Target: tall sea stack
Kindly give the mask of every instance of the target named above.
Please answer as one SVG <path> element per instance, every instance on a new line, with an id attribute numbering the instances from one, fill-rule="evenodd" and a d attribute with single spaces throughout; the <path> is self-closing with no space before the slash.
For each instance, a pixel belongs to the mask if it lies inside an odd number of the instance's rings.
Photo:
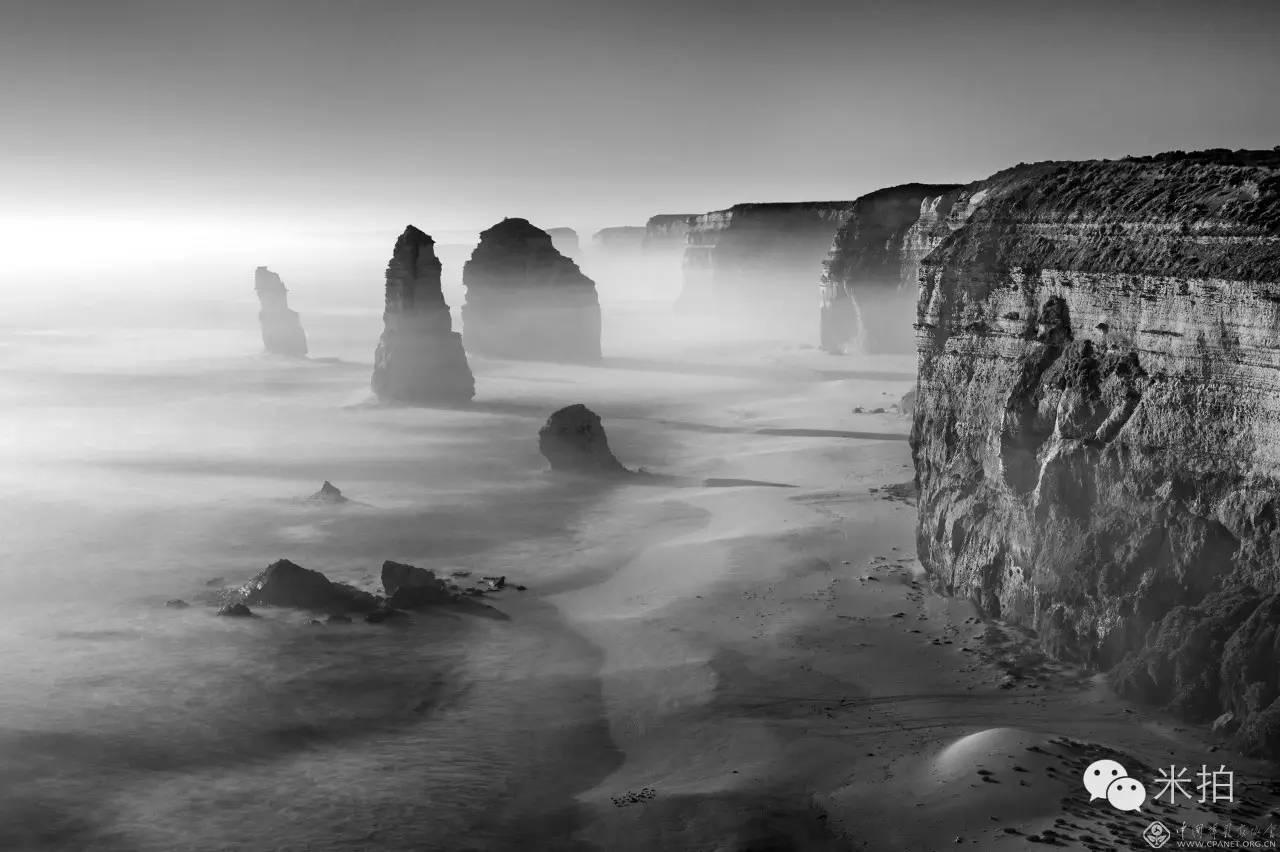
<path id="1" fill-rule="evenodd" d="M 959 186 L 910 184 L 877 191 L 856 199 L 849 217 L 836 233 L 820 280 L 820 344 L 826 351 L 839 353 L 852 346 L 866 353 L 913 352 L 917 283 L 920 261 L 939 241 L 930 238 L 929 223 L 939 215 L 939 207 Z"/>
<path id="2" fill-rule="evenodd" d="M 548 233 L 519 218 L 508 218 L 481 233 L 478 245 L 462 271 L 467 298 L 463 307 L 463 334 L 468 351 L 500 358 L 576 362 L 596 362 L 601 358 L 601 314 L 595 283 L 581 272 L 576 264 L 556 250 Z"/>
<path id="3" fill-rule="evenodd" d="M 258 266 L 255 271 L 255 288 L 260 304 L 260 325 L 265 350 L 269 353 L 304 358 L 308 352 L 307 340 L 298 313 L 289 308 L 287 290 L 280 277 L 265 266 Z"/>
<path id="4" fill-rule="evenodd" d="M 424 405 L 465 403 L 474 397 L 475 387 L 460 335 L 452 330 L 451 315 L 441 290 L 441 265 L 434 252 L 434 240 L 428 235 L 410 224 L 399 237 L 386 270 L 384 328 L 376 351 L 372 385 L 374 393 L 383 401 Z"/>
<path id="5" fill-rule="evenodd" d="M 919 379 L 911 442 L 919 495 L 918 552 L 937 589 L 972 598 L 987 615 L 1034 627 L 1047 651 L 1109 669 L 1119 690 L 1204 722 L 1230 712 L 1241 747 L 1280 757 L 1280 417 L 1280 152 L 1215 151 L 1118 160 L 1024 165 L 991 177 L 944 218 L 950 234 L 922 262 L 918 318 Z"/>

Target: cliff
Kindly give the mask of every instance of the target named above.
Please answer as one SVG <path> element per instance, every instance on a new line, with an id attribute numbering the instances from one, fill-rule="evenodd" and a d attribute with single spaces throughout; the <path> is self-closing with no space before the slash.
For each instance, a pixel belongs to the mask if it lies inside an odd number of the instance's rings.
<path id="1" fill-rule="evenodd" d="M 936 228 L 940 217 L 944 219 L 956 200 L 961 186 L 920 184 L 916 183 L 879 190 L 855 200 L 848 218 L 835 234 L 820 280 L 820 341 L 823 349 L 839 353 L 852 346 L 871 353 L 914 351 L 914 328 L 919 263 L 949 230 Z"/>
<path id="2" fill-rule="evenodd" d="M 765 313 L 782 309 L 804 312 L 812 323 L 813 282 L 818 279 L 836 231 L 852 211 L 852 201 L 738 204 L 728 209 L 701 214 L 691 219 L 683 261 L 683 287 L 679 302 L 690 309 L 715 311 L 758 310 Z"/>
<path id="3" fill-rule="evenodd" d="M 297 357 L 306 357 L 308 350 L 307 340 L 298 313 L 289 308 L 286 288 L 279 276 L 263 265 L 255 269 L 255 289 L 260 305 L 259 321 L 265 350 L 269 353 Z"/>
<path id="4" fill-rule="evenodd" d="M 581 251 L 579 237 L 575 229 L 564 227 L 547 229 L 547 233 L 551 238 L 553 246 L 563 255 L 572 259 L 578 258 Z"/>
<path id="5" fill-rule="evenodd" d="M 642 240 L 642 247 L 646 253 L 673 251 L 683 253 L 691 221 L 697 214 L 659 214 L 650 218 L 646 223 Z"/>
<path id="6" fill-rule="evenodd" d="M 1207 152 L 1120 160 L 1020 166 L 986 180 L 942 224 L 954 229 L 921 263 L 918 321 L 919 381 L 911 441 L 919 495 L 918 552 L 937 589 L 973 598 L 986 614 L 1034 628 L 1045 648 L 1057 656 L 1111 669 L 1119 690 L 1204 721 L 1229 712 L 1245 749 L 1280 754 L 1280 427 L 1280 152 Z"/>
<path id="7" fill-rule="evenodd" d="M 441 291 L 441 265 L 434 252 L 434 240 L 428 235 L 410 224 L 398 238 L 385 273 L 384 329 L 375 354 L 372 388 L 380 400 L 423 405 L 464 403 L 474 398 L 475 386 L 460 335 L 453 331 L 450 311 Z"/>
<path id="8" fill-rule="evenodd" d="M 554 248 L 550 235 L 523 219 L 508 218 L 481 233 L 480 241 L 463 271 L 466 299 L 463 309 L 464 342 L 469 351 L 504 358 L 559 361 L 592 362 L 601 358 L 601 315 L 595 283 L 581 272 L 576 264 Z"/>
<path id="9" fill-rule="evenodd" d="M 645 227 L 635 226 L 621 226 L 604 228 L 596 232 L 591 239 L 594 248 L 611 252 L 639 252 L 643 248 L 646 232 Z"/>

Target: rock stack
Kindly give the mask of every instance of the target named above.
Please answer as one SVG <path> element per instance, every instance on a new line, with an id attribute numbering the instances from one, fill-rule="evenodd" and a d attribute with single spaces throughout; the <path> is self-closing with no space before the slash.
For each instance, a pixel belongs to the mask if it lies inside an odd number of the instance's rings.
<path id="1" fill-rule="evenodd" d="M 479 244 L 462 272 L 467 297 L 463 309 L 463 331 L 466 348 L 473 353 L 503 358 L 594 363 L 601 358 L 601 326 L 599 302 L 594 282 L 555 248 L 549 235 L 522 218 L 508 218 L 481 233 Z"/>
<path id="2" fill-rule="evenodd" d="M 539 432 L 539 450 L 550 464 L 553 471 L 595 475 L 616 475 L 629 473 L 611 452 L 600 417 L 584 405 L 576 404 L 555 411 Z"/>
<path id="3" fill-rule="evenodd" d="M 296 357 L 305 357 L 308 352 L 307 340 L 298 313 L 288 307 L 287 290 L 279 275 L 260 265 L 255 271 L 255 288 L 260 304 L 260 326 L 265 349 L 268 353 Z"/>
<path id="4" fill-rule="evenodd" d="M 434 242 L 430 236 L 410 224 L 399 237 L 386 271 L 384 329 L 376 351 L 372 387 L 378 398 L 384 401 L 423 405 L 466 403 L 474 397 L 475 385 L 460 335 L 452 330 L 452 320 L 441 290 L 441 265 L 434 252 Z"/>

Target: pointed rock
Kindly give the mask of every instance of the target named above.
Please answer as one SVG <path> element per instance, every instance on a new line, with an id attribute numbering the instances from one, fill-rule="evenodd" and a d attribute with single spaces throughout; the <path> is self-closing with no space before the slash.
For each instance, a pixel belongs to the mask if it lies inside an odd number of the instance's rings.
<path id="1" fill-rule="evenodd" d="M 600 417 L 581 403 L 555 411 L 539 432 L 539 448 L 553 470 L 596 475 L 612 475 L 629 473 L 612 454 Z"/>
<path id="2" fill-rule="evenodd" d="M 325 480 L 321 488 L 308 499 L 316 502 L 337 503 L 341 503 L 348 502 L 348 500 L 337 487 L 327 480 Z"/>
<path id="3" fill-rule="evenodd" d="M 375 609 L 379 603 L 374 596 L 345 584 L 332 582 L 321 572 L 308 569 L 284 559 L 273 563 L 240 590 L 240 604 L 264 605 L 336 612 L 356 611 L 365 612 Z"/>
<path id="4" fill-rule="evenodd" d="M 373 392 L 383 401 L 425 405 L 466 403 L 474 397 L 475 385 L 460 335 L 452 330 L 452 320 L 441 290 L 441 265 L 434 252 L 434 240 L 428 235 L 410 224 L 399 237 L 386 271 L 384 329 L 376 351 L 372 384 Z"/>
<path id="5" fill-rule="evenodd" d="M 306 357 L 308 350 L 306 336 L 301 324 L 299 314 L 288 307 L 287 290 L 279 275 L 260 265 L 255 271 L 255 288 L 260 304 L 260 325 L 265 350 L 269 353 L 297 357 Z"/>
<path id="6" fill-rule="evenodd" d="M 463 281 L 467 292 L 463 312 L 463 332 L 467 349 L 473 353 L 505 358 L 593 363 L 601 358 L 601 326 L 599 300 L 594 282 L 554 247 L 550 234 L 519 218 L 508 218 L 480 234 L 480 242 L 464 268 Z"/>

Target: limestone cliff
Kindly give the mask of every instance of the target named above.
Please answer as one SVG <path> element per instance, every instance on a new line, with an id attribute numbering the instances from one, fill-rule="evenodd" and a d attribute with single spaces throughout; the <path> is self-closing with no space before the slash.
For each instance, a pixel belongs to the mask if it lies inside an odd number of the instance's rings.
<path id="1" fill-rule="evenodd" d="M 463 403 L 472 399 L 475 391 L 474 381 L 459 334 L 453 331 L 450 311 L 441 291 L 441 265 L 434 252 L 434 240 L 428 235 L 410 224 L 398 238 L 385 277 L 384 329 L 376 351 L 372 387 L 377 396 L 385 401 L 425 405 Z"/>
<path id="2" fill-rule="evenodd" d="M 885 189 L 857 198 L 847 219 L 836 233 L 825 263 L 820 283 L 820 340 L 823 350 L 842 353 L 850 345 L 868 353 L 913 352 L 917 281 L 920 261 L 944 235 L 933 226 L 954 202 L 958 185 L 932 185 L 916 183 Z"/>
<path id="3" fill-rule="evenodd" d="M 593 248 L 608 252 L 635 253 L 642 250 L 646 234 L 646 227 L 636 226 L 620 226 L 604 228 L 598 231 L 592 237 Z"/>
<path id="4" fill-rule="evenodd" d="M 919 382 L 911 442 L 919 494 L 918 552 L 938 589 L 973 598 L 987 614 L 1034 627 L 1047 650 L 1061 657 L 1112 668 L 1120 690 L 1206 720 L 1226 710 L 1236 716 L 1243 746 L 1280 756 L 1280 340 L 1280 152 L 1208 152 L 1120 160 L 1019 166 L 983 182 L 962 207 L 943 216 L 951 232 L 922 262 L 918 311 Z"/>
<path id="5" fill-rule="evenodd" d="M 577 259 L 580 255 L 581 251 L 579 237 L 574 229 L 565 227 L 547 229 L 547 233 L 551 237 L 553 246 L 563 255 L 572 259 Z"/>
<path id="6" fill-rule="evenodd" d="M 463 309 L 463 338 L 469 351 L 496 357 L 555 361 L 594 362 L 601 358 L 601 319 L 599 301 L 594 282 L 580 271 L 577 265 L 554 248 L 550 235 L 523 219 L 508 218 L 481 233 L 480 241 L 463 271 L 466 299 Z"/>
<path id="7" fill-rule="evenodd" d="M 675 251 L 682 254 L 690 227 L 690 223 L 696 214 L 660 214 L 652 217 L 646 222 L 642 245 L 646 253 Z"/>
<path id="8" fill-rule="evenodd" d="M 783 308 L 805 311 L 812 323 L 813 284 L 818 278 L 835 234 L 852 210 L 852 201 L 740 204 L 727 209 L 698 215 L 690 221 L 683 261 L 683 286 L 680 301 L 684 307 L 718 312 L 748 309 L 766 312 Z"/>
<path id="9" fill-rule="evenodd" d="M 260 305 L 259 319 L 264 348 L 268 353 L 299 357 L 306 357 L 308 350 L 307 340 L 298 313 L 288 307 L 287 289 L 278 275 L 263 265 L 255 269 L 255 289 Z"/>

